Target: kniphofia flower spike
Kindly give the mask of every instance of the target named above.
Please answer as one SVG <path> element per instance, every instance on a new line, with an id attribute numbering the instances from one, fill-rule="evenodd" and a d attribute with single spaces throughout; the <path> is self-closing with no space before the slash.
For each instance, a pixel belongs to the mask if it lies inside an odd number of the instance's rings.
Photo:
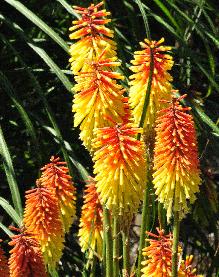
<path id="1" fill-rule="evenodd" d="M 179 103 L 179 101 L 186 96 L 183 96 L 179 98 L 173 97 L 172 101 L 168 108 L 161 111 L 162 115 L 159 116 L 157 120 L 154 162 L 154 168 L 153 181 L 155 189 L 155 192 L 158 196 L 158 200 L 165 205 L 164 206 L 167 210 L 167 218 L 170 219 L 173 211 L 180 211 L 180 215 L 181 217 L 188 212 L 188 202 L 192 203 L 196 200 L 195 193 L 199 191 L 199 186 L 201 182 L 200 175 L 198 155 L 195 129 L 192 116 L 186 112 L 190 109 L 187 107 L 182 107 Z"/>
<path id="2" fill-rule="evenodd" d="M 13 229 L 20 232 L 20 234 L 12 236 L 12 241 L 9 242 L 9 245 L 13 247 L 10 253 L 9 263 L 10 273 L 10 277 L 45 277 L 47 276 L 42 254 L 41 252 L 40 245 L 33 234 L 26 231 L 15 228 Z M 1 275 L 2 277 L 5 275 Z"/>
<path id="3" fill-rule="evenodd" d="M 143 255 L 147 258 L 146 260 L 142 262 L 143 267 L 142 272 L 143 273 L 142 277 L 170 277 L 171 275 L 171 261 L 172 253 L 171 249 L 172 245 L 172 239 L 171 234 L 165 235 L 164 234 L 164 230 L 159 230 L 159 228 L 157 228 L 158 235 L 148 232 L 146 233 L 148 234 L 150 238 L 145 240 L 149 242 L 149 246 L 145 247 L 142 251 L 143 251 Z"/>
<path id="4" fill-rule="evenodd" d="M 192 265 L 193 261 L 193 255 L 188 255 L 190 256 L 186 256 L 186 260 L 185 261 L 183 260 L 180 266 L 180 269 L 178 275 L 180 277 L 204 277 L 201 275 L 197 275 L 196 273 L 197 269 Z"/>
<path id="5" fill-rule="evenodd" d="M 95 185 L 95 181 L 91 177 L 87 184 L 84 196 L 84 203 L 82 207 L 82 212 L 80 220 L 79 241 L 81 246 L 82 252 L 89 251 L 88 259 L 90 259 L 97 253 L 100 258 L 102 257 L 103 229 L 103 221 L 102 223 L 103 213 L 102 206 L 100 202 L 98 193 L 97 193 Z"/>
<path id="6" fill-rule="evenodd" d="M 123 96 L 124 90 L 121 85 L 117 84 L 117 80 L 124 78 L 120 73 L 111 70 L 120 65 L 116 58 L 103 58 L 104 54 L 108 49 L 106 48 L 97 59 L 91 62 L 87 72 L 81 72 L 75 79 L 77 83 L 74 87 L 74 91 L 79 92 L 75 97 L 73 103 L 73 112 L 75 112 L 74 119 L 74 125 L 76 128 L 79 124 L 81 132 L 80 136 L 85 146 L 89 149 L 91 149 L 91 141 L 93 137 L 93 129 L 108 126 L 113 124 L 106 117 L 110 117 L 117 122 L 121 122 L 124 115 L 124 98 Z"/>
<path id="7" fill-rule="evenodd" d="M 69 175 L 69 171 L 66 165 L 66 162 L 62 162 L 59 157 L 56 158 L 52 156 L 50 160 L 52 162 L 42 167 L 42 175 L 40 178 L 40 182 L 42 187 L 55 188 L 55 193 L 57 198 L 61 213 L 61 218 L 65 232 L 68 232 L 73 222 L 75 215 L 76 210 L 75 203 L 76 198 L 75 195 L 75 188 L 74 188 L 71 176 Z"/>
<path id="8" fill-rule="evenodd" d="M 140 44 L 143 50 L 134 52 L 134 59 L 130 62 L 134 65 L 129 68 L 135 73 L 130 76 L 130 92 L 129 94 L 130 98 L 129 100 L 131 109 L 133 110 L 133 114 L 135 121 L 135 123 L 139 125 L 142 114 L 145 98 L 146 93 L 149 80 L 150 71 L 151 63 L 153 67 L 152 76 L 152 82 L 148 108 L 145 119 L 144 123 L 144 127 L 148 128 L 153 127 L 155 120 L 157 111 L 164 107 L 164 103 L 163 103 L 158 100 L 162 99 L 171 100 L 171 93 L 170 95 L 172 76 L 167 72 L 173 67 L 173 61 L 171 56 L 167 53 L 171 48 L 171 47 L 160 45 L 164 42 L 163 38 L 158 41 L 150 41 L 146 39 L 142 42 Z"/>
<path id="9" fill-rule="evenodd" d="M 51 269 L 54 269 L 59 261 L 62 255 L 64 236 L 64 231 L 60 217 L 60 211 L 55 191 L 55 188 L 49 187 L 42 187 L 38 181 L 38 188 L 30 190 L 26 192 L 26 199 L 24 217 L 24 223 L 27 231 L 33 233 L 35 237 L 40 243 L 45 262 Z"/>
<path id="10" fill-rule="evenodd" d="M 143 196 L 143 192 L 145 188 L 146 180 L 146 164 L 143 143 L 137 140 L 136 135 L 143 130 L 142 129 L 136 128 L 130 123 L 115 124 L 114 127 L 106 127 L 95 130 L 96 137 L 93 142 L 93 148 L 96 149 L 93 160 L 95 161 L 94 169 L 97 191 L 100 195 L 101 202 L 107 206 L 115 215 L 129 215 L 131 218 L 134 211 L 135 213 Z"/>
<path id="11" fill-rule="evenodd" d="M 76 74 L 81 70 L 86 72 L 86 60 L 95 60 L 102 52 L 107 46 L 109 51 L 105 52 L 105 57 L 108 58 L 116 56 L 116 46 L 115 42 L 110 39 L 113 37 L 113 31 L 106 27 L 105 24 L 109 23 L 112 20 L 104 18 L 111 14 L 104 9 L 99 11 L 99 8 L 104 4 L 101 2 L 96 5 L 92 4 L 87 8 L 77 7 L 76 5 L 74 8 L 76 13 L 80 14 L 81 18 L 78 20 L 72 22 L 74 26 L 69 29 L 74 32 L 70 34 L 70 39 L 80 39 L 70 47 L 70 52 L 71 56 L 70 60 L 71 64 L 71 68 L 74 74 Z"/>

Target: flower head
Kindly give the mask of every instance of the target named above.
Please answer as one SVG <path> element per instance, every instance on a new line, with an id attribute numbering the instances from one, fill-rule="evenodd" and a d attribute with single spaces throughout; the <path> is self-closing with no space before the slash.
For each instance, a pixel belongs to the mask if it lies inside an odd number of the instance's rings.
<path id="1" fill-rule="evenodd" d="M 10 276 L 13 277 L 39 277 L 37 276 L 43 277 L 47 276 L 42 254 L 41 251 L 40 246 L 34 235 L 26 231 L 20 230 L 20 234 L 12 236 L 12 240 L 8 244 L 14 248 L 10 252 L 9 266 L 10 270 Z M 1 275 L 2 277 L 5 275 Z"/>
<path id="2" fill-rule="evenodd" d="M 170 277 L 171 275 L 171 266 L 172 250 L 171 252 L 172 244 L 172 239 L 171 234 L 167 235 L 164 235 L 164 230 L 160 230 L 157 228 L 158 235 L 148 232 L 147 233 L 151 238 L 145 240 L 149 242 L 149 246 L 145 247 L 142 251 L 143 251 L 143 257 L 144 255 L 147 259 L 148 260 L 142 262 L 143 267 L 142 272 L 143 273 L 142 277 Z"/>
<path id="3" fill-rule="evenodd" d="M 132 123 L 115 124 L 113 127 L 106 127 L 95 130 L 96 137 L 93 142 L 93 147 L 96 151 L 93 159 L 95 163 L 94 168 L 97 191 L 100 195 L 101 202 L 107 206 L 114 214 L 120 214 L 122 215 L 127 214 L 132 215 L 137 210 L 143 195 L 143 192 L 145 188 L 146 180 L 146 165 L 143 143 L 137 140 L 135 135 L 142 131 L 141 129 L 133 127 Z"/>
<path id="4" fill-rule="evenodd" d="M 107 47 L 110 49 L 105 53 L 107 58 L 112 57 L 116 55 L 116 44 L 109 38 L 113 38 L 113 31 L 106 27 L 105 24 L 109 23 L 112 20 L 104 18 L 111 14 L 104 9 L 99 11 L 99 8 L 104 4 L 101 2 L 96 5 L 92 4 L 87 8 L 78 7 L 74 7 L 76 13 L 80 14 L 81 18 L 78 20 L 72 22 L 74 26 L 69 29 L 74 32 L 70 34 L 70 39 L 80 39 L 79 41 L 73 44 L 70 48 L 70 52 L 71 56 L 70 60 L 71 64 L 71 68 L 74 74 L 77 74 L 80 70 L 84 71 L 84 64 L 87 59 L 92 60 L 96 57 Z"/>
<path id="5" fill-rule="evenodd" d="M 0 276 L 3 277 L 9 277 L 9 271 L 8 262 L 4 252 L 0 247 Z M 1 239 L 0 241 L 1 243 Z"/>
<path id="6" fill-rule="evenodd" d="M 86 186 L 84 197 L 84 203 L 82 207 L 82 212 L 80 220 L 79 239 L 80 244 L 83 252 L 87 250 L 90 252 L 88 256 L 90 260 L 95 252 L 102 258 L 102 252 L 103 230 L 103 225 L 102 221 L 103 213 L 102 206 L 100 202 L 98 193 L 97 193 L 95 185 L 95 181 L 91 178 L 90 178 L 89 182 Z"/>
<path id="7" fill-rule="evenodd" d="M 202 277 L 202 275 L 196 275 L 196 271 L 197 271 L 192 265 L 193 259 L 193 255 L 188 255 L 190 256 L 186 256 L 186 260 L 185 261 L 183 260 L 180 266 L 180 269 L 178 275 L 180 277 Z"/>
<path id="8" fill-rule="evenodd" d="M 192 116 L 186 112 L 190 109 L 186 107 L 184 109 L 179 103 L 180 98 L 173 97 L 172 102 L 169 107 L 161 111 L 162 115 L 159 116 L 157 120 L 155 149 L 153 182 L 158 199 L 164 206 L 167 210 L 167 215 L 168 221 L 173 211 L 180 211 L 181 216 L 188 212 L 188 200 L 191 204 L 196 200 L 195 193 L 199 191 L 199 184 L 201 183 L 197 147 L 195 130 Z"/>
<path id="9" fill-rule="evenodd" d="M 42 176 L 40 177 L 41 187 L 55 188 L 55 193 L 57 197 L 59 206 L 61 211 L 61 217 L 65 232 L 68 232 L 73 222 L 76 210 L 75 203 L 76 198 L 75 195 L 75 189 L 73 185 L 72 179 L 66 166 L 66 162 L 62 162 L 58 157 L 56 158 L 52 156 L 50 160 L 52 162 L 42 167 Z"/>
<path id="10" fill-rule="evenodd" d="M 167 72 L 173 67 L 173 61 L 171 56 L 167 52 L 172 49 L 170 47 L 161 45 L 164 40 L 163 38 L 158 41 L 150 41 L 146 39 L 142 42 L 140 44 L 143 50 L 134 52 L 134 59 L 130 62 L 134 65 L 129 68 L 135 73 L 130 76 L 130 85 L 131 85 L 129 94 L 130 98 L 130 105 L 133 110 L 134 119 L 136 124 L 139 124 L 142 114 L 144 103 L 146 93 L 149 80 L 150 70 L 151 64 L 153 59 L 152 83 L 148 109 L 147 111 L 146 118 L 144 123 L 144 127 L 150 127 L 154 125 L 155 120 L 156 116 L 156 112 L 162 108 L 164 104 L 158 100 L 163 99 L 167 100 L 171 98 L 170 92 L 171 90 L 171 86 L 170 81 L 172 81 L 172 76 Z"/>
<path id="11" fill-rule="evenodd" d="M 96 61 L 91 62 L 87 72 L 81 72 L 75 79 L 77 83 L 74 88 L 75 91 L 80 93 L 75 95 L 73 103 L 73 112 L 75 112 L 74 121 L 74 126 L 76 127 L 80 124 L 81 131 L 80 136 L 87 148 L 91 149 L 91 141 L 93 137 L 93 129 L 108 126 L 112 123 L 106 117 L 110 117 L 117 122 L 121 122 L 124 115 L 124 109 L 123 96 L 124 90 L 121 85 L 117 84 L 117 79 L 123 79 L 123 76 L 117 72 L 111 70 L 121 64 L 114 58 L 109 58 L 107 59 L 103 58 L 104 52 L 109 50 L 105 49 Z"/>
<path id="12" fill-rule="evenodd" d="M 60 212 L 57 199 L 54 188 L 48 187 L 41 187 L 38 182 L 38 188 L 30 190 L 26 192 L 26 199 L 24 217 L 24 223 L 27 231 L 33 233 L 35 237 L 40 243 L 45 262 L 51 268 L 55 268 L 62 255 L 64 236 L 64 231 L 62 227 L 62 223 L 60 217 Z"/>

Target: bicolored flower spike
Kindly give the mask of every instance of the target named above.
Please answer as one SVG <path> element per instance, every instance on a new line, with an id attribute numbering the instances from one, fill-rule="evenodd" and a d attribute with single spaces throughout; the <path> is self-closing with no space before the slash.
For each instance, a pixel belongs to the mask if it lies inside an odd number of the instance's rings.
<path id="1" fill-rule="evenodd" d="M 97 193 L 95 185 L 95 181 L 91 178 L 86 186 L 84 197 L 84 203 L 82 207 L 82 213 L 80 218 L 79 241 L 81 246 L 82 252 L 89 251 L 88 258 L 91 259 L 96 252 L 101 259 L 102 255 L 103 231 L 103 221 L 102 223 L 103 213 L 102 206 L 100 202 L 98 193 Z"/>
<path id="2" fill-rule="evenodd" d="M 142 262 L 143 267 L 142 272 L 142 277 L 170 277 L 171 275 L 171 263 L 172 253 L 171 249 L 172 245 L 172 239 L 171 234 L 167 235 L 164 235 L 164 230 L 160 230 L 157 228 L 158 235 L 148 232 L 147 233 L 150 237 L 151 238 L 145 240 L 149 242 L 149 246 L 145 247 L 142 251 L 143 256 L 146 257 L 146 260 Z"/>
<path id="3" fill-rule="evenodd" d="M 141 142 L 136 139 L 136 135 L 142 131 L 142 129 L 133 127 L 132 123 L 115 124 L 114 127 L 106 127 L 95 130 L 96 137 L 93 141 L 93 149 L 96 149 L 93 160 L 95 161 L 94 169 L 97 191 L 100 195 L 101 202 L 107 206 L 115 215 L 123 215 L 128 214 L 132 217 L 133 212 L 137 210 L 143 195 L 146 183 L 146 165 L 143 142 Z"/>
<path id="4" fill-rule="evenodd" d="M 129 68 L 135 73 L 130 76 L 130 91 L 129 95 L 130 99 L 130 106 L 133 111 L 133 115 L 135 120 L 135 123 L 139 125 L 143 110 L 144 102 L 149 80 L 151 63 L 152 63 L 153 67 L 152 76 L 152 82 L 149 103 L 148 108 L 145 119 L 144 126 L 148 128 L 153 127 L 155 120 L 157 111 L 164 107 L 164 103 L 160 102 L 161 99 L 171 100 L 171 93 L 170 95 L 172 76 L 167 72 L 172 68 L 173 64 L 172 57 L 168 53 L 171 47 L 160 45 L 164 42 L 163 38 L 158 41 L 150 41 L 146 39 L 142 42 L 140 44 L 143 50 L 134 52 L 134 59 L 130 62 L 134 65 Z"/>
<path id="5" fill-rule="evenodd" d="M 64 232 L 61 221 L 60 216 L 60 211 L 57 199 L 54 188 L 48 187 L 41 187 L 40 183 L 38 183 L 38 188 L 30 190 L 26 192 L 26 199 L 24 217 L 24 223 L 27 231 L 33 233 L 37 239 L 40 243 L 45 262 L 51 269 L 55 268 L 60 259 L 62 255 L 63 246 L 64 238 Z"/>
<path id="6" fill-rule="evenodd" d="M 79 93 L 75 95 L 73 103 L 73 112 L 75 112 L 74 119 L 74 127 L 80 125 L 80 131 L 81 129 L 80 137 L 84 143 L 84 144 L 90 151 L 91 147 L 91 141 L 93 137 L 93 129 L 113 125 L 106 117 L 110 117 L 117 122 L 122 122 L 123 118 L 125 114 L 124 109 L 123 96 L 124 90 L 121 85 L 117 84 L 117 80 L 124 78 L 120 73 L 111 70 L 114 68 L 119 66 L 121 64 L 114 58 L 109 58 L 107 59 L 103 58 L 104 52 L 109 51 L 105 49 L 96 61 L 91 62 L 89 70 L 86 72 L 81 72 L 75 79 L 77 83 L 74 87 L 74 90 Z"/>
<path id="7" fill-rule="evenodd" d="M 0 276 L 3 277 L 9 277 L 9 268 L 7 259 L 3 250 L 0 247 Z M 0 241 L 1 243 L 1 239 Z"/>
<path id="8" fill-rule="evenodd" d="M 9 242 L 9 245 L 13 247 L 10 251 L 9 265 L 10 271 L 10 277 L 47 277 L 46 270 L 43 259 L 39 243 L 36 239 L 33 234 L 28 232 L 17 229 L 16 230 L 21 232 L 20 234 L 12 236 L 12 241 Z M 5 275 L 1 275 L 2 277 Z"/>
<path id="9" fill-rule="evenodd" d="M 69 175 L 69 171 L 67 167 L 65 162 L 60 161 L 60 158 L 51 157 L 51 163 L 45 165 L 42 169 L 42 175 L 40 178 L 41 186 L 43 187 L 54 188 L 58 201 L 61 212 L 61 218 L 65 231 L 68 232 L 73 222 L 74 217 L 76 212 L 75 201 L 76 200 L 75 193 L 75 188 L 73 184 L 71 176 Z"/>
<path id="10" fill-rule="evenodd" d="M 173 211 L 180 211 L 180 215 L 181 217 L 189 211 L 188 202 L 192 203 L 196 200 L 195 193 L 199 191 L 199 186 L 201 182 L 200 175 L 196 135 L 192 116 L 186 112 L 190 109 L 187 107 L 182 107 L 179 103 L 179 101 L 186 96 L 183 96 L 177 99 L 174 96 L 169 107 L 161 111 L 162 115 L 159 116 L 157 120 L 154 162 L 154 168 L 153 181 L 155 189 L 155 192 L 158 196 L 158 200 L 162 203 L 167 210 L 167 217 L 169 221 Z"/>
<path id="11" fill-rule="evenodd" d="M 109 23 L 112 20 L 104 18 L 111 14 L 104 9 L 99 11 L 99 8 L 104 4 L 101 2 L 96 5 L 92 4 L 87 8 L 78 7 L 74 7 L 76 13 L 80 14 L 81 18 L 72 22 L 74 26 L 69 29 L 74 32 L 70 34 L 70 39 L 80 39 L 72 45 L 71 45 L 70 49 L 71 59 L 70 57 L 71 68 L 74 74 L 77 74 L 80 70 L 84 71 L 84 65 L 86 64 L 86 60 L 94 60 L 107 46 L 108 51 L 104 53 L 106 58 L 112 57 L 116 56 L 116 43 L 111 40 L 113 36 L 113 31 L 106 27 L 105 24 Z"/>
<path id="12" fill-rule="evenodd" d="M 181 277 L 202 277 L 202 275 L 197 275 L 196 272 L 197 271 L 192 264 L 193 262 L 193 255 L 188 255 L 190 256 L 186 256 L 186 260 L 185 261 L 183 260 L 180 266 L 180 271 L 179 269 L 178 276 Z"/>

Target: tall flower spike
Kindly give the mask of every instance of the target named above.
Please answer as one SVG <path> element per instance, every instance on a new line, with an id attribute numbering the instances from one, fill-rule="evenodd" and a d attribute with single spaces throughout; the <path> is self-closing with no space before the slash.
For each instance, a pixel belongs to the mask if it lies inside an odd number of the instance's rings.
<path id="1" fill-rule="evenodd" d="M 164 107 L 163 103 L 158 100 L 162 99 L 171 100 L 170 90 L 171 92 L 171 86 L 170 81 L 172 81 L 172 76 L 167 72 L 173 67 L 173 61 L 171 56 L 167 52 L 172 49 L 170 47 L 160 45 L 164 42 L 163 38 L 158 41 L 150 41 L 146 39 L 142 42 L 140 44 L 143 50 L 134 52 L 134 59 L 130 62 L 134 65 L 129 68 L 135 73 L 130 76 L 130 100 L 129 100 L 131 109 L 133 109 L 133 113 L 135 121 L 135 123 L 139 125 L 143 110 L 144 102 L 149 80 L 151 61 L 151 54 L 153 57 L 153 65 L 152 81 L 151 90 L 148 109 L 145 119 L 144 126 L 149 128 L 153 126 L 155 121 L 157 111 Z"/>
<path id="2" fill-rule="evenodd" d="M 117 84 L 117 79 L 123 79 L 122 75 L 111 70 L 121 64 L 115 58 L 109 58 L 107 59 L 103 58 L 104 54 L 109 49 L 105 49 L 96 61 L 91 62 L 89 70 L 86 72 L 81 72 L 75 79 L 77 83 L 74 88 L 75 91 L 80 93 L 75 95 L 73 103 L 73 112 L 75 112 L 74 121 L 74 125 L 75 127 L 79 125 L 81 130 L 80 136 L 86 147 L 90 150 L 91 148 L 91 141 L 93 137 L 93 129 L 108 126 L 112 123 L 106 117 L 110 117 L 117 122 L 121 122 L 125 113 L 124 112 L 123 94 L 124 90 L 121 85 Z"/>
<path id="3" fill-rule="evenodd" d="M 153 181 L 158 199 L 164 206 L 167 210 L 167 216 L 168 222 L 172 214 L 172 211 L 180 211 L 180 215 L 181 217 L 188 212 L 188 202 L 192 203 L 196 200 L 195 193 L 199 191 L 199 186 L 201 182 L 197 149 L 196 135 L 192 116 L 186 113 L 190 109 L 187 107 L 183 108 L 179 103 L 180 100 L 186 96 L 183 96 L 177 99 L 173 97 L 171 105 L 167 108 L 161 111 L 162 115 L 159 116 L 157 120 L 156 135 L 155 148 Z"/>
<path id="4" fill-rule="evenodd" d="M 40 246 L 38 242 L 31 233 L 25 231 L 21 231 L 21 233 L 17 235 L 12 236 L 12 240 L 8 244 L 14 248 L 10 251 L 9 268 L 10 266 L 10 276 L 13 277 L 45 277 L 47 276 L 42 254 L 41 251 Z M 5 275 L 1 275 L 2 277 Z"/>
<path id="5" fill-rule="evenodd" d="M 46 187 L 41 187 L 38 182 L 38 188 L 30 190 L 26 192 L 26 203 L 24 215 L 24 223 L 27 231 L 33 233 L 40 243 L 45 262 L 51 269 L 54 269 L 59 261 L 62 255 L 64 236 L 64 231 L 62 227 L 62 223 L 60 217 L 60 212 L 57 199 L 54 188 Z"/>
<path id="6" fill-rule="evenodd" d="M 196 271 L 197 271 L 192 265 L 193 259 L 193 255 L 188 255 L 190 256 L 186 256 L 186 260 L 185 261 L 183 260 L 180 266 L 180 271 L 179 269 L 178 276 L 181 277 L 204 277 L 201 275 L 196 275 Z"/>
<path id="7" fill-rule="evenodd" d="M 94 165 L 94 169 L 97 191 L 100 195 L 101 202 L 107 205 L 114 215 L 129 215 L 131 218 L 133 213 L 137 210 L 143 195 L 143 192 L 145 188 L 146 180 L 146 162 L 144 156 L 144 144 L 136 139 L 136 135 L 143 130 L 133 127 L 132 123 L 127 123 L 125 124 L 118 124 L 113 127 L 106 127 L 95 130 L 96 137 L 93 142 L 93 147 L 96 151 L 93 159 L 95 163 Z"/>
<path id="8" fill-rule="evenodd" d="M 42 175 L 40 178 L 41 186 L 43 187 L 54 188 L 58 201 L 61 212 L 61 217 L 65 232 L 68 232 L 73 222 L 74 217 L 76 212 L 75 201 L 76 200 L 75 193 L 75 189 L 73 185 L 72 179 L 66 166 L 66 162 L 61 162 L 59 157 L 56 158 L 52 156 L 50 160 L 52 162 L 42 167 Z"/>
<path id="9" fill-rule="evenodd" d="M 72 45 L 71 45 L 70 49 L 71 59 L 70 57 L 71 68 L 74 74 L 77 74 L 81 69 L 83 72 L 86 65 L 86 60 L 94 60 L 107 46 L 109 50 L 105 54 L 106 58 L 112 57 L 116 56 L 116 43 L 110 39 L 113 37 L 113 31 L 106 27 L 105 28 L 105 24 L 109 23 L 112 19 L 105 19 L 106 16 L 110 15 L 110 12 L 107 12 L 105 9 L 101 10 L 98 9 L 104 4 L 101 2 L 96 5 L 92 4 L 87 8 L 78 7 L 74 7 L 76 13 L 80 14 L 81 16 L 80 20 L 73 21 L 74 26 L 69 29 L 74 32 L 70 34 L 70 39 L 81 39 Z"/>
<path id="10" fill-rule="evenodd" d="M 88 258 L 91 259 L 96 251 L 99 257 L 102 257 L 102 252 L 103 230 L 103 225 L 102 221 L 103 213 L 102 206 L 100 202 L 98 193 L 97 193 L 95 185 L 95 181 L 90 177 L 89 183 L 87 184 L 84 196 L 84 205 L 83 203 L 81 218 L 80 217 L 79 241 L 81 246 L 82 252 L 89 251 Z"/>
<path id="11" fill-rule="evenodd" d="M 8 262 L 4 252 L 0 247 L 0 276 L 3 277 L 9 277 L 9 271 Z M 0 241 L 1 243 L 1 239 Z"/>
<path id="12" fill-rule="evenodd" d="M 171 249 L 172 245 L 172 241 L 171 234 L 168 235 L 164 235 L 164 230 L 159 230 L 159 228 L 157 228 L 158 235 L 148 232 L 147 233 L 151 238 L 145 240 L 149 242 L 149 246 L 145 247 L 142 251 L 143 251 L 143 255 L 147 258 L 146 260 L 142 262 L 143 267 L 142 272 L 142 277 L 170 277 L 171 275 L 171 261 L 172 253 Z"/>

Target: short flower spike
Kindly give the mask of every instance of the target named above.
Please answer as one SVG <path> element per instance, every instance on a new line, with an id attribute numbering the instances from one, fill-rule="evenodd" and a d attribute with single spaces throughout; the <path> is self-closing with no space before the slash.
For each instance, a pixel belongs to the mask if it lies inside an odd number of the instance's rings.
<path id="1" fill-rule="evenodd" d="M 186 112 L 190 109 L 187 107 L 183 108 L 178 102 L 184 97 L 178 98 L 173 97 L 172 102 L 169 107 L 161 111 L 162 115 L 159 116 L 157 120 L 154 162 L 154 168 L 153 181 L 155 189 L 155 192 L 158 196 L 158 200 L 165 205 L 164 206 L 167 210 L 167 217 L 169 221 L 173 211 L 179 211 L 181 217 L 189 211 L 188 202 L 192 203 L 196 200 L 195 193 L 199 191 L 199 186 L 201 182 L 200 175 L 196 135 L 192 116 Z"/>
<path id="2" fill-rule="evenodd" d="M 61 218 L 65 231 L 68 232 L 73 222 L 75 215 L 76 210 L 75 203 L 76 198 L 75 193 L 76 193 L 75 188 L 73 184 L 71 176 L 69 175 L 69 171 L 67 167 L 65 162 L 60 161 L 60 158 L 56 158 L 52 156 L 50 160 L 52 162 L 42 167 L 42 176 L 40 177 L 41 187 L 55 188 L 55 193 L 57 197 L 61 213 Z"/>
<path id="3" fill-rule="evenodd" d="M 70 47 L 70 52 L 71 56 L 70 60 L 71 64 L 71 68 L 74 74 L 77 74 L 80 70 L 84 71 L 84 68 L 86 68 L 86 60 L 94 60 L 107 46 L 108 50 L 105 54 L 106 59 L 107 58 L 116 56 L 116 43 L 111 40 L 113 36 L 113 31 L 106 27 L 105 24 L 109 23 L 112 20 L 104 18 L 111 14 L 104 9 L 99 11 L 99 8 L 104 4 L 101 2 L 96 5 L 92 4 L 87 8 L 78 7 L 74 7 L 76 13 L 80 14 L 81 18 L 72 22 L 74 26 L 69 29 L 74 32 L 70 34 L 70 39 L 80 39 Z"/>
<path id="4" fill-rule="evenodd" d="M 122 124 L 118 124 L 113 127 L 106 127 L 95 130 L 96 137 L 93 142 L 93 148 L 96 149 L 93 160 L 95 161 L 94 169 L 97 191 L 100 195 L 101 202 L 107 206 L 115 215 L 128 215 L 132 218 L 133 213 L 136 212 L 142 199 L 144 190 L 146 185 L 146 165 L 143 142 L 138 141 L 135 136 L 143 130 L 133 127 L 132 123 Z"/>
<path id="5" fill-rule="evenodd" d="M 112 125 L 108 118 L 110 117 L 117 122 L 122 122 L 125 113 L 124 108 L 124 98 L 123 96 L 124 90 L 121 85 L 117 84 L 117 80 L 124 78 L 120 73 L 111 70 L 114 68 L 119 66 L 121 64 L 114 58 L 103 59 L 103 54 L 95 61 L 91 62 L 90 67 L 87 72 L 81 72 L 75 79 L 77 83 L 74 88 L 77 93 L 74 98 L 73 103 L 73 112 L 75 112 L 74 119 L 74 125 L 76 128 L 79 124 L 81 129 L 80 137 L 84 143 L 84 144 L 90 151 L 91 147 L 91 141 L 93 138 L 93 129 Z M 105 49 L 104 52 L 109 50 Z"/>
<path id="6" fill-rule="evenodd" d="M 24 217 L 24 223 L 27 231 L 33 233 L 41 245 L 42 252 L 46 263 L 51 269 L 54 269 L 59 261 L 62 255 L 62 251 L 64 247 L 63 243 L 64 241 L 64 232 L 61 221 L 60 216 L 60 211 L 57 198 L 55 194 L 55 189 L 47 187 L 40 187 L 40 183 L 38 188 L 30 190 L 26 192 L 26 199 Z"/>
<path id="7" fill-rule="evenodd" d="M 180 266 L 180 271 L 179 269 L 178 276 L 181 277 L 203 277 L 203 275 L 197 275 L 196 272 L 197 271 L 192 264 L 193 260 L 193 255 L 188 255 L 190 256 L 186 256 L 186 260 L 185 261 L 183 260 Z"/>
<path id="8" fill-rule="evenodd" d="M 9 277 L 9 268 L 7 259 L 3 250 L 0 247 L 0 276 L 3 277 Z M 1 239 L 0 241 L 1 243 Z"/>
<path id="9" fill-rule="evenodd" d="M 103 221 L 102 223 L 103 213 L 102 206 L 100 202 L 98 193 L 97 193 L 95 185 L 95 181 L 91 178 L 86 186 L 84 197 L 84 203 L 82 207 L 82 212 L 80 220 L 79 239 L 80 244 L 83 252 L 89 251 L 88 258 L 91 259 L 96 252 L 100 258 L 102 257 L 103 229 Z"/>
<path id="10" fill-rule="evenodd" d="M 145 247 L 142 251 L 143 251 L 143 256 L 145 256 L 147 260 L 142 262 L 143 267 L 142 272 L 142 277 L 170 277 L 171 275 L 171 261 L 172 253 L 171 249 L 172 245 L 172 241 L 171 234 L 167 235 L 164 235 L 164 230 L 160 230 L 157 228 L 158 235 L 148 232 L 146 233 L 148 234 L 150 238 L 145 240 L 149 242 L 149 246 Z"/>
<path id="11" fill-rule="evenodd" d="M 130 92 L 129 94 L 130 98 L 129 100 L 131 109 L 133 110 L 133 114 L 135 121 L 135 123 L 139 125 L 141 119 L 148 83 L 149 82 L 150 68 L 153 59 L 153 67 L 151 91 L 150 93 L 149 104 L 144 123 L 144 127 L 150 129 L 154 125 L 156 117 L 156 112 L 164 107 L 164 103 L 159 101 L 162 99 L 171 100 L 171 93 L 170 95 L 172 76 L 167 72 L 172 68 L 173 64 L 172 57 L 167 53 L 172 48 L 167 46 L 163 46 L 164 39 L 163 38 L 158 41 L 150 41 L 146 39 L 142 42 L 140 44 L 143 50 L 134 52 L 134 59 L 130 62 L 134 65 L 129 68 L 135 73 L 130 76 Z"/>
<path id="12" fill-rule="evenodd" d="M 10 277 L 47 277 L 46 270 L 43 259 L 39 243 L 34 237 L 34 235 L 30 233 L 25 231 L 21 231 L 21 233 L 17 235 L 12 236 L 12 241 L 8 244 L 14 248 L 10 252 L 9 264 L 10 272 Z M 2 277 L 5 275 L 0 275 Z"/>

